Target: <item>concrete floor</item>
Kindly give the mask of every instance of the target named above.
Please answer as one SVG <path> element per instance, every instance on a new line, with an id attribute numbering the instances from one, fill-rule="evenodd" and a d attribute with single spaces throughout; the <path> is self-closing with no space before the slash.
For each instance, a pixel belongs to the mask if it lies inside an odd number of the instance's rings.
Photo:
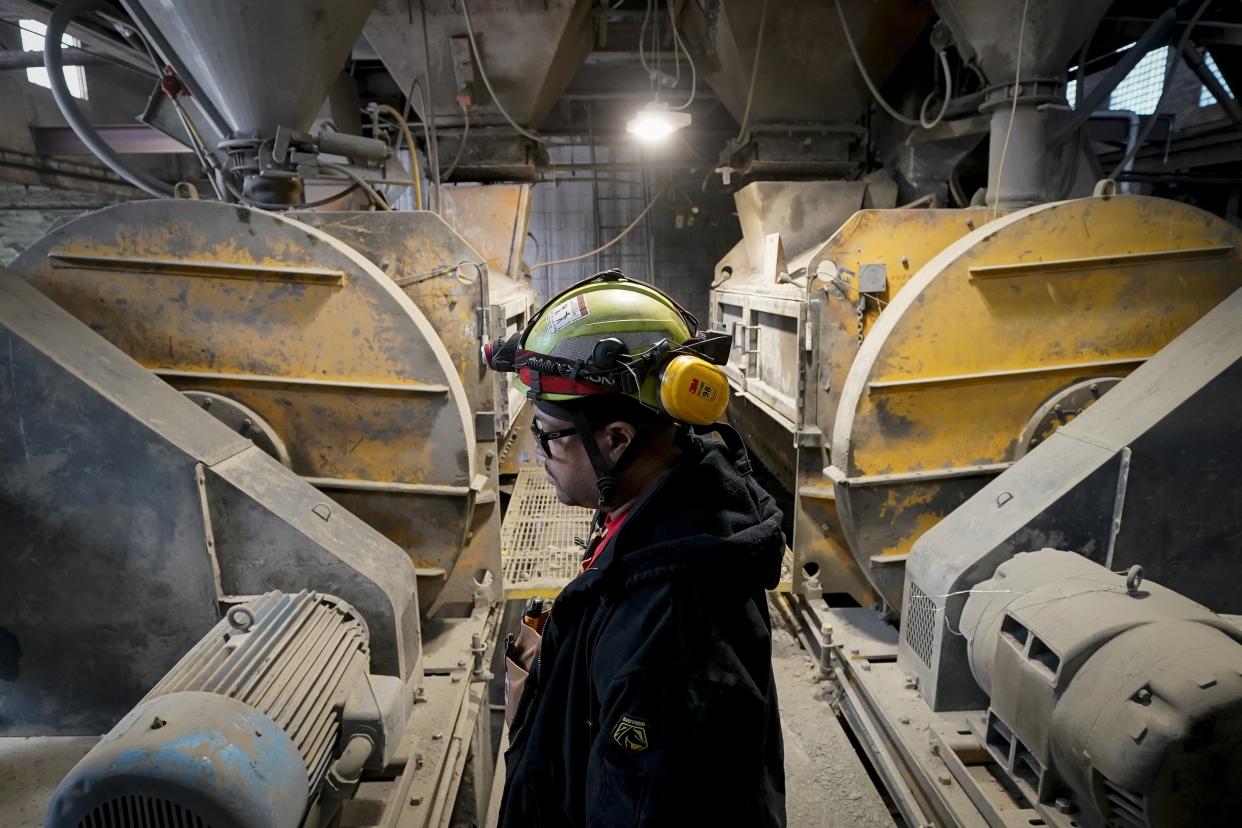
<path id="1" fill-rule="evenodd" d="M 894 822 L 850 742 L 823 695 L 825 688 L 816 665 L 795 639 L 777 622 L 773 629 L 773 663 L 783 724 L 786 771 L 786 803 L 789 828 L 893 828 Z"/>

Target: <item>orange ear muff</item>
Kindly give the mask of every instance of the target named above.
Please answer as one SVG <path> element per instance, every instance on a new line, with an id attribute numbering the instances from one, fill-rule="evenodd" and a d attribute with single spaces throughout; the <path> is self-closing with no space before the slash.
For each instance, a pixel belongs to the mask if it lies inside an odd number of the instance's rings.
<path id="1" fill-rule="evenodd" d="M 696 425 L 708 425 L 714 423 L 723 415 L 729 399 L 729 389 L 726 377 L 720 368 L 698 357 L 683 354 L 673 357 L 660 373 L 659 397 L 660 403 L 665 412 L 674 419 L 684 423 Z"/>

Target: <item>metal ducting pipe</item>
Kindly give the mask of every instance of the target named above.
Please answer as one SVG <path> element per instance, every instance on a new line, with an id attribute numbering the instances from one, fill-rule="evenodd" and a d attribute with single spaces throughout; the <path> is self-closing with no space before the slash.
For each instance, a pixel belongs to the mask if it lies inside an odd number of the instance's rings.
<path id="1" fill-rule="evenodd" d="M 1063 174 L 1054 168 L 1052 129 L 1057 113 L 1040 105 L 1064 102 L 1064 72 L 1066 61 L 1082 44 L 1110 6 L 1109 0 L 933 0 L 933 5 L 952 32 L 964 58 L 974 58 L 991 84 L 981 110 L 991 115 L 987 204 L 1012 210 L 1056 199 Z"/>
<path id="2" fill-rule="evenodd" d="M 114 150 L 98 135 L 78 108 L 65 82 L 61 41 L 67 26 L 80 14 L 88 10 L 104 7 L 100 0 L 66 0 L 55 7 L 48 24 L 44 46 L 44 62 L 54 100 L 68 124 L 81 141 L 114 172 L 133 185 L 156 197 L 170 197 L 174 194 L 172 186 L 143 172 L 129 168 Z"/>

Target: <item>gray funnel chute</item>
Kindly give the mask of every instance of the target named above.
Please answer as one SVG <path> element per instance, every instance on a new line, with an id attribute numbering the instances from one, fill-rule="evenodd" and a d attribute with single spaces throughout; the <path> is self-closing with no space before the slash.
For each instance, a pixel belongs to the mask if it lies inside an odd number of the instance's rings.
<path id="1" fill-rule="evenodd" d="M 136 0 L 205 94 L 221 113 L 236 137 L 271 137 L 278 125 L 303 132 L 310 126 L 375 4 L 372 0 Z"/>
<path id="2" fill-rule="evenodd" d="M 991 112 L 987 204 L 1013 209 L 1063 198 L 1067 167 L 1078 165 L 1078 154 L 1071 141 L 1054 148 L 1049 137 L 1059 109 L 1064 107 L 1064 81 L 1067 62 L 1076 53 L 1112 4 L 1108 0 L 932 0 L 936 10 L 953 33 L 963 57 L 974 57 L 990 83 L 982 111 Z"/>
<path id="3" fill-rule="evenodd" d="M 1112 0 L 1036 0 L 1025 5 L 1026 19 L 1023 23 L 1025 0 L 932 0 L 935 9 L 953 33 L 964 56 L 969 57 L 972 51 L 990 84 L 1011 83 L 1015 77 L 1021 37 L 1021 78 L 1032 80 L 1060 79 L 1071 56 L 1075 54 L 1109 8 Z"/>

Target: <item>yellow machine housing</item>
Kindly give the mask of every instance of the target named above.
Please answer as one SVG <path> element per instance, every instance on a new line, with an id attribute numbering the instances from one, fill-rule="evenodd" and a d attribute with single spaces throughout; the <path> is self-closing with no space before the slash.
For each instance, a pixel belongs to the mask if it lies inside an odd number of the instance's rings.
<path id="1" fill-rule="evenodd" d="M 505 398 L 478 362 L 478 343 L 488 338 L 492 316 L 523 315 L 522 308 L 492 314 L 486 262 L 438 216 L 427 212 L 278 214 L 196 199 L 130 202 L 89 214 L 56 229 L 23 253 L 11 267 L 50 298 L 160 377 L 248 436 L 313 485 L 405 549 L 417 568 L 420 606 L 426 615 L 467 612 L 479 595 L 500 596 L 498 469 L 498 431 L 510 423 Z"/>
<path id="2" fill-rule="evenodd" d="M 716 320 L 736 324 L 745 334 L 729 376 L 737 401 L 729 410 L 763 460 L 777 455 L 776 468 L 795 494 L 795 588 L 851 593 L 861 602 L 900 607 L 905 554 L 917 538 L 1058 426 L 1069 419 L 1242 285 L 1239 257 L 1242 233 L 1223 220 L 1180 202 L 1124 195 L 1080 199 L 1031 207 L 989 221 L 989 210 L 863 210 L 789 269 L 790 284 L 748 291 L 749 283 L 726 281 L 712 292 Z M 785 376 L 784 395 L 764 393 L 773 376 Z"/>

